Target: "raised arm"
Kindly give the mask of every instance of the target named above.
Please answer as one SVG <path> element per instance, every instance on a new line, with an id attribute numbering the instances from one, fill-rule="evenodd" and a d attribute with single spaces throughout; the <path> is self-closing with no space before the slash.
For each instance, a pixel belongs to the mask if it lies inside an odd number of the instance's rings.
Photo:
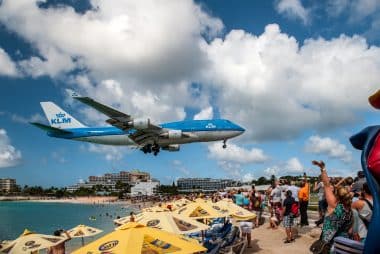
<path id="1" fill-rule="evenodd" d="M 313 160 L 312 163 L 312 164 L 317 166 L 320 168 L 321 172 L 321 178 L 324 185 L 325 194 L 328 205 L 330 207 L 333 209 L 335 208 L 337 204 L 337 200 L 335 196 L 331 187 L 328 175 L 325 167 L 325 163 L 322 161 L 317 161 Z"/>

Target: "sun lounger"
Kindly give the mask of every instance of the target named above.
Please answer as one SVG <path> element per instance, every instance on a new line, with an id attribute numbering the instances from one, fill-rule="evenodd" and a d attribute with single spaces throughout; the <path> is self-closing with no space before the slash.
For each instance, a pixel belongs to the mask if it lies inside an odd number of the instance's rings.
<path id="1" fill-rule="evenodd" d="M 363 253 L 364 249 L 364 244 L 360 242 L 352 240 L 347 238 L 341 237 L 337 237 L 335 238 L 334 239 L 334 243 L 333 248 L 334 252 L 332 253 L 341 254 L 359 254 Z"/>

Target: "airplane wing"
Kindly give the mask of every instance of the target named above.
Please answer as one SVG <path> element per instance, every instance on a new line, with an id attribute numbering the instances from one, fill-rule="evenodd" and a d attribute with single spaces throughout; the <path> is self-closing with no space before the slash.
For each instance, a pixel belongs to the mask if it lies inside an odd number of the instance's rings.
<path id="1" fill-rule="evenodd" d="M 136 129 L 136 132 L 135 132 L 129 136 L 137 144 L 140 146 L 150 143 L 158 138 L 161 133 L 162 133 L 163 129 L 159 126 L 152 124 L 149 119 L 145 120 L 137 120 L 133 119 L 130 115 L 126 114 L 115 109 L 100 103 L 96 101 L 89 97 L 83 97 L 74 92 L 70 91 L 72 95 L 72 97 L 89 106 L 106 115 L 110 117 L 106 122 L 122 130 L 127 131 L 131 129 Z"/>

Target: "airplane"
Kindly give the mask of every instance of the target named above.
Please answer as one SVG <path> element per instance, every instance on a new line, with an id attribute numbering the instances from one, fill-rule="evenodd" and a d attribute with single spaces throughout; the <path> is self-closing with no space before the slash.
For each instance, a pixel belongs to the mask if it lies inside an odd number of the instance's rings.
<path id="1" fill-rule="evenodd" d="M 124 145 L 138 148 L 146 154 L 153 153 L 156 157 L 161 149 L 172 152 L 180 150 L 180 145 L 188 143 L 199 142 L 223 141 L 223 148 L 227 147 L 226 143 L 228 139 L 231 139 L 244 133 L 245 129 L 234 123 L 228 120 L 223 119 L 201 120 L 189 120 L 156 124 L 152 122 L 149 118 L 143 119 L 134 119 L 132 116 L 100 103 L 91 98 L 79 96 L 76 92 L 69 90 L 73 98 L 91 107 L 110 118 L 106 122 L 113 126 L 99 127 L 88 127 L 83 124 L 52 102 L 40 102 L 42 108 L 49 122 L 50 126 L 36 122 L 32 122 L 33 125 L 47 132 L 48 136 L 53 137 L 107 145 L 123 146 Z"/>

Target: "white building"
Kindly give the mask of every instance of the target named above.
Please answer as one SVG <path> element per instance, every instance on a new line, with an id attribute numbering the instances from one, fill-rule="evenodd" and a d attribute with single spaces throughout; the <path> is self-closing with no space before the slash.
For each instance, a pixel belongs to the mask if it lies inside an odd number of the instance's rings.
<path id="1" fill-rule="evenodd" d="M 16 181 L 15 179 L 7 178 L 0 178 L 0 191 L 9 192 L 10 192 L 16 189 Z"/>
<path id="2" fill-rule="evenodd" d="M 147 181 L 149 182 L 139 182 L 131 188 L 131 196 L 137 196 L 141 195 L 150 196 L 154 195 L 159 186 L 159 182 L 151 181 Z"/>

